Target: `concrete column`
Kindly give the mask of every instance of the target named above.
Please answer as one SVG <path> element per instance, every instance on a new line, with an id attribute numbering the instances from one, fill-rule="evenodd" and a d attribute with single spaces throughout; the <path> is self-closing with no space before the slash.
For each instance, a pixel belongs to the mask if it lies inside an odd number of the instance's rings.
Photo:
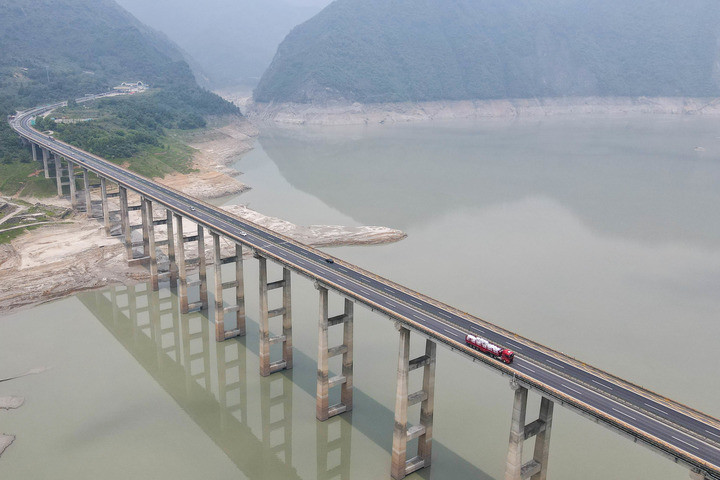
<path id="1" fill-rule="evenodd" d="M 319 304 L 318 347 L 318 360 L 317 377 L 316 400 L 316 418 L 321 421 L 326 421 L 329 417 L 329 385 L 328 380 L 329 376 L 328 355 L 328 290 L 322 287 L 318 287 L 319 293 Z"/>
<path id="2" fill-rule="evenodd" d="M 175 241 L 173 221 L 173 215 L 170 210 L 166 210 L 167 242 L 167 244 L 169 263 L 170 281 L 171 285 L 178 279 L 178 267 L 175 254 Z"/>
<path id="3" fill-rule="evenodd" d="M 83 167 L 83 183 L 85 195 L 86 214 L 88 218 L 92 218 L 92 205 L 90 188 L 89 177 L 89 171 Z M 127 217 L 127 197 L 126 197 L 125 206 L 126 208 L 124 217 Z M 123 190 L 121 187 L 121 191 Z"/>
<path id="4" fill-rule="evenodd" d="M 259 350 L 260 358 L 260 375 L 265 376 L 280 370 L 293 368 L 292 342 L 291 288 L 290 281 L 290 269 L 283 268 L 283 280 L 267 284 L 267 262 L 265 258 L 256 255 L 259 261 L 259 285 L 260 307 L 260 346 Z M 268 310 L 268 291 L 277 288 L 283 288 L 282 298 L 283 306 L 272 311 Z M 283 316 L 282 334 L 277 336 L 270 336 L 269 319 L 278 316 Z M 282 359 L 274 362 L 270 362 L 270 344 L 282 343 Z"/>
<path id="5" fill-rule="evenodd" d="M 549 455 L 550 438 L 552 422 L 553 410 L 554 405 L 553 402 L 543 397 L 541 401 L 539 419 L 544 425 L 544 429 L 537 433 L 535 444 L 533 460 L 540 465 L 541 471 L 532 476 L 532 480 L 546 480 L 547 476 L 547 470 Z"/>
<path id="6" fill-rule="evenodd" d="M 260 310 L 259 335 L 260 339 L 259 353 L 260 371 L 261 376 L 266 376 L 270 375 L 270 354 L 268 302 L 267 262 L 264 257 L 258 257 L 259 265 L 259 288 Z"/>
<path id="7" fill-rule="evenodd" d="M 547 476 L 550 436 L 552 422 L 553 402 L 545 398 L 541 399 L 540 413 L 538 419 L 526 425 L 527 402 L 528 390 L 512 380 L 511 385 L 515 392 L 506 467 L 505 480 L 524 480 L 530 478 L 534 480 L 545 480 Z M 523 464 L 522 460 L 523 454 L 523 442 L 536 435 L 533 459 Z"/>
<path id="8" fill-rule="evenodd" d="M 291 272 L 288 268 L 283 268 L 283 290 L 282 294 L 283 304 L 283 318 L 282 335 L 285 339 L 282 343 L 282 349 L 283 361 L 286 369 L 291 369 L 293 366 L 292 336 L 291 292 Z"/>
<path id="9" fill-rule="evenodd" d="M 151 283 L 153 291 L 159 291 L 159 280 L 157 258 L 155 243 L 154 223 L 153 214 L 153 206 L 152 201 L 143 198 L 143 202 L 146 206 L 145 209 L 145 217 L 143 220 L 144 226 L 143 231 L 147 231 L 148 239 L 148 249 L 145 253 L 149 254 L 150 262 Z M 105 197 L 104 209 L 105 211 L 107 199 Z"/>
<path id="10" fill-rule="evenodd" d="M 242 245 L 236 243 L 235 248 L 235 297 L 237 310 L 236 313 L 236 324 L 237 336 L 242 336 L 246 335 L 246 317 L 244 293 L 244 277 L 243 256 Z M 227 333 L 225 338 L 229 338 Z"/>
<path id="11" fill-rule="evenodd" d="M 56 179 L 58 198 L 62 198 L 63 194 L 62 183 L 62 157 L 55 155 L 55 163 Z"/>
<path id="12" fill-rule="evenodd" d="M 344 313 L 331 318 L 328 317 L 328 289 L 318 286 L 320 302 L 319 306 L 318 345 L 318 360 L 316 406 L 316 416 L 318 420 L 324 421 L 331 417 L 352 409 L 353 377 L 353 303 L 346 299 Z M 332 348 L 328 348 L 328 327 L 343 324 L 344 332 L 342 345 Z M 342 374 L 329 379 L 329 357 L 342 354 Z M 339 404 L 329 406 L 329 389 L 337 385 L 341 385 L 341 399 Z"/>
<path id="13" fill-rule="evenodd" d="M 144 197 L 140 197 L 140 201 L 141 223 L 143 239 L 143 250 L 142 257 L 145 258 L 149 257 L 149 224 L 153 222 L 148 221 L 147 212 L 147 203 Z"/>
<path id="14" fill-rule="evenodd" d="M 101 196 L 104 224 L 106 235 L 110 235 L 110 224 L 109 209 L 107 191 L 106 179 L 103 177 L 100 178 L 101 186 Z"/>
<path id="15" fill-rule="evenodd" d="M 179 271 L 179 293 L 181 308 L 181 313 L 185 314 L 189 312 L 189 308 L 187 292 L 187 279 L 185 257 L 184 236 L 182 220 L 182 216 L 178 215 L 175 215 L 177 230 L 176 237 L 177 241 L 176 250 L 176 258 Z"/>
<path id="16" fill-rule="evenodd" d="M 225 340 L 224 313 L 223 293 L 222 270 L 222 259 L 220 245 L 220 236 L 212 231 L 211 233 L 213 244 L 214 283 L 215 311 L 215 327 L 216 341 L 220 342 Z"/>
<path id="17" fill-rule="evenodd" d="M 121 225 L 124 238 L 127 260 L 129 261 L 133 259 L 132 242 L 131 231 L 129 217 L 127 191 L 125 187 L 119 186 L 119 192 Z M 91 204 L 89 197 L 89 187 L 86 180 L 86 200 L 90 206 Z M 87 170 L 85 177 L 87 180 Z"/>
<path id="18" fill-rule="evenodd" d="M 36 162 L 38 161 L 36 148 L 36 144 L 31 142 L 30 144 L 33 161 Z"/>
<path id="19" fill-rule="evenodd" d="M 42 153 L 45 178 L 49 179 L 50 177 L 48 161 L 49 159 L 49 150 L 45 149 L 46 148 L 41 148 Z"/>
<path id="20" fill-rule="evenodd" d="M 425 354 L 415 359 L 409 360 L 409 347 L 410 331 L 398 323 L 396 326 L 400 332 L 400 344 L 398 362 L 398 373 L 391 471 L 392 477 L 399 480 L 419 469 L 430 465 L 432 449 L 432 436 L 434 401 L 434 387 L 436 356 L 436 343 L 426 339 Z M 423 390 L 408 394 L 409 372 L 423 367 Z M 408 407 L 421 402 L 420 423 L 408 429 Z M 407 460 L 407 442 L 418 438 L 417 455 Z"/>
<path id="21" fill-rule="evenodd" d="M 200 301 L 202 309 L 207 309 L 209 304 L 208 303 L 207 280 L 207 270 L 205 252 L 204 230 L 202 226 L 198 225 L 197 227 L 199 267 L 199 279 L 200 283 L 199 287 L 200 293 Z"/>
<path id="22" fill-rule="evenodd" d="M 408 401 L 409 365 L 409 354 L 410 332 L 407 328 L 398 326 L 400 335 L 397 374 L 397 383 L 392 453 L 391 466 L 391 475 L 394 479 L 399 480 L 406 476 L 407 444 Z"/>
<path id="23" fill-rule="evenodd" d="M 422 461 L 422 467 L 426 467 L 431 464 L 432 442 L 433 417 L 434 411 L 434 388 L 435 376 L 436 354 L 436 343 L 426 339 L 426 345 L 425 356 L 428 360 L 424 367 L 423 378 L 423 387 L 424 399 L 421 403 L 420 422 L 420 426 L 424 429 L 422 434 L 418 438 L 418 456 Z"/>
<path id="24" fill-rule="evenodd" d="M 70 194 L 72 209 L 76 209 L 77 205 L 77 200 L 76 193 L 75 165 L 68 160 L 68 171 Z"/>
<path id="25" fill-rule="evenodd" d="M 522 471 L 523 463 L 522 459 L 523 449 L 528 390 L 520 386 L 516 386 L 515 390 L 507 459 L 505 477 L 506 480 L 522 480 Z"/>

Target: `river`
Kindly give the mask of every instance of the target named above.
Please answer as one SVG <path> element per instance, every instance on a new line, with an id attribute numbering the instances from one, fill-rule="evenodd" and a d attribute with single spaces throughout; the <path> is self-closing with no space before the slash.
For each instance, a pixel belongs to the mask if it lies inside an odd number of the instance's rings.
<path id="1" fill-rule="evenodd" d="M 223 202 L 248 204 L 253 209 L 300 224 L 371 224 L 403 229 L 409 237 L 389 246 L 332 248 L 332 254 L 710 414 L 720 417 L 717 342 L 720 336 L 720 121 L 704 117 L 588 117 L 347 127 L 265 128 L 253 151 L 239 159 L 236 166 L 253 190 Z M 257 264 L 251 259 L 245 262 L 249 336 L 216 346 L 206 317 L 196 314 L 178 315 L 173 291 L 148 292 L 146 285 L 86 293 L 0 318 L 1 378 L 42 364 L 51 371 L 0 384 L 0 393 L 26 396 L 26 404 L 18 410 L 0 412 L 0 431 L 18 436 L 0 460 L 1 478 L 246 478 L 250 479 L 389 478 L 398 334 L 389 321 L 361 308 L 356 309 L 354 411 L 321 424 L 314 417 L 317 294 L 308 280 L 293 277 L 295 369 L 269 378 L 259 378 L 257 352 Z M 463 479 L 500 479 L 503 475 L 513 395 L 505 379 L 442 348 L 438 351 L 432 467 L 408 478 Z M 549 474 L 552 479 L 685 478 L 688 472 L 660 456 L 559 406 L 553 422 Z M 539 400 L 532 392 L 529 418 L 536 414 Z M 331 296 L 331 315 L 340 309 L 340 300 Z M 419 352 L 423 342 L 413 337 L 411 354 Z"/>

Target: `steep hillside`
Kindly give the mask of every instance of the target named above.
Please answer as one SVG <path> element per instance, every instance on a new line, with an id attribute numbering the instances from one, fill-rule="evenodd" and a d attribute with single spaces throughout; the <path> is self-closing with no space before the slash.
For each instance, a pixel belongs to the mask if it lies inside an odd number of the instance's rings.
<path id="1" fill-rule="evenodd" d="M 254 92 L 258 102 L 320 102 L 336 99 L 369 103 L 381 102 L 576 96 L 712 96 L 720 94 L 719 48 L 720 4 L 714 0 L 628 2 L 624 0 L 408 0 L 337 0 L 309 21 L 294 29 L 281 44 L 273 61 Z"/>
<path id="2" fill-rule="evenodd" d="M 279 44 L 292 28 L 319 12 L 331 0 L 207 0 L 200 2 L 193 0 L 117 0 L 121 5 L 146 24 L 165 33 L 193 57 L 198 63 L 192 66 L 200 76 L 205 76 L 208 83 L 217 87 L 247 84 L 255 85 L 270 63 Z"/>
<path id="3" fill-rule="evenodd" d="M 119 82 L 141 80 L 154 86 L 190 89 L 197 89 L 194 78 L 179 49 L 162 35 L 146 27 L 111 0 L 6 0 L 0 3 L 0 104 L 18 106 L 32 106 L 42 102 L 106 90 Z"/>

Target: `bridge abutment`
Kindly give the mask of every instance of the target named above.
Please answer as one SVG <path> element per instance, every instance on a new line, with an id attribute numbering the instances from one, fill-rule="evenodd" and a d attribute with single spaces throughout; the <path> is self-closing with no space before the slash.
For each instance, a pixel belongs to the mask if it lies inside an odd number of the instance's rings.
<path id="1" fill-rule="evenodd" d="M 528 389 L 511 381 L 511 386 L 515 392 L 505 476 L 505 480 L 524 480 L 529 478 L 533 480 L 545 480 L 547 476 L 547 470 L 553 409 L 554 403 L 544 397 L 541 400 L 539 418 L 529 424 L 525 424 L 527 409 L 527 403 Z M 523 442 L 534 436 L 536 437 L 533 459 L 523 465 Z"/>
<path id="2" fill-rule="evenodd" d="M 220 235 L 212 232 L 215 282 L 215 329 L 216 341 L 220 342 L 238 336 L 242 336 L 246 334 L 243 267 L 242 248 L 240 244 L 235 243 L 235 255 L 224 259 L 221 254 Z M 235 280 L 223 283 L 222 265 L 227 263 L 235 263 Z M 235 288 L 235 304 L 224 308 L 223 292 L 225 288 Z M 236 329 L 226 331 L 224 322 L 226 313 L 235 313 L 236 323 Z"/>
<path id="3" fill-rule="evenodd" d="M 324 421 L 331 417 L 352 409 L 353 392 L 353 304 L 349 299 L 344 299 L 344 313 L 330 318 L 328 316 L 328 290 L 322 286 L 316 285 L 319 292 L 318 361 L 317 378 L 316 417 L 319 421 Z M 328 349 L 328 327 L 343 324 L 343 344 Z M 341 374 L 329 379 L 329 359 L 338 355 L 342 355 L 342 365 Z M 335 386 L 341 386 L 340 402 L 331 406 L 329 404 L 329 390 Z"/>
<path id="4" fill-rule="evenodd" d="M 410 330 L 397 323 L 396 327 L 400 333 L 395 414 L 391 467 L 391 475 L 394 479 L 399 480 L 419 469 L 431 465 L 432 435 L 434 400 L 434 390 L 436 355 L 436 343 L 426 339 L 425 354 L 417 358 L 410 360 L 409 356 L 410 344 Z M 409 372 L 423 366 L 423 389 L 408 395 L 409 377 Z M 420 421 L 418 425 L 408 428 L 408 407 L 421 402 Z M 407 443 L 416 438 L 418 439 L 417 454 L 408 461 L 407 457 Z"/>
<path id="5" fill-rule="evenodd" d="M 267 376 L 275 372 L 285 369 L 291 369 L 293 365 L 292 338 L 291 286 L 290 270 L 283 267 L 283 279 L 271 283 L 267 282 L 267 259 L 259 255 L 255 255 L 259 262 L 260 334 L 260 346 L 259 350 L 260 362 L 260 376 Z M 268 291 L 282 287 L 282 307 L 270 311 L 268 305 Z M 282 333 L 278 335 L 270 335 L 269 319 L 282 315 Z M 272 362 L 270 358 L 270 346 L 278 343 L 282 344 L 282 359 Z"/>

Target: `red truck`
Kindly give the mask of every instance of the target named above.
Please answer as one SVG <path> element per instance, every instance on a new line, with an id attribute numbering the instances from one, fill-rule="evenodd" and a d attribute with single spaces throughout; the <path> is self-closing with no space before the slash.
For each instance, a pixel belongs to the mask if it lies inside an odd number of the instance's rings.
<path id="1" fill-rule="evenodd" d="M 507 364 L 512 363 L 514 356 L 514 352 L 508 349 L 499 346 L 482 337 L 469 334 L 466 337 L 466 342 L 471 348 L 489 354 L 495 358 L 500 360 Z"/>

